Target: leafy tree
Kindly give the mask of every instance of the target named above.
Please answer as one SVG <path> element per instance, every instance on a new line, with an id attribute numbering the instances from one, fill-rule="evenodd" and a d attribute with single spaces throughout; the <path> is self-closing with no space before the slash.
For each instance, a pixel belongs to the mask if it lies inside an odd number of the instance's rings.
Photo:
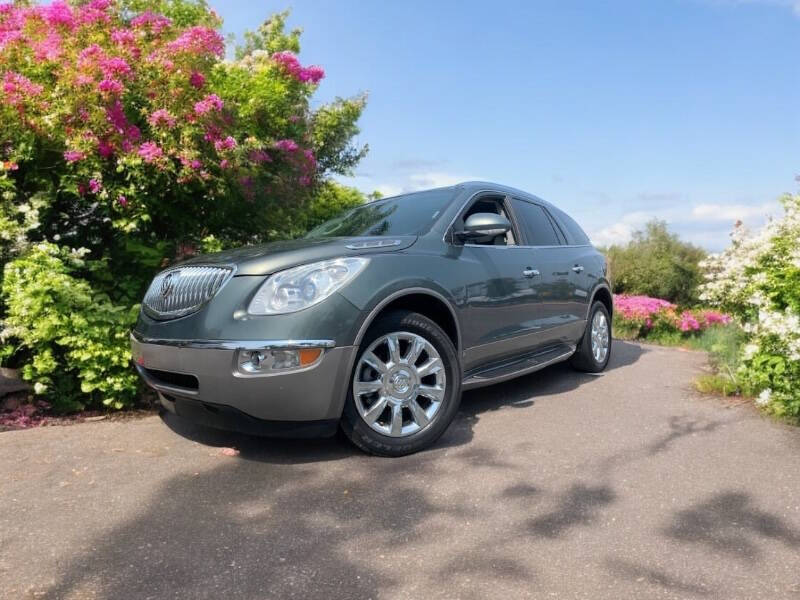
<path id="1" fill-rule="evenodd" d="M 177 259 L 203 251 L 299 235 L 335 210 L 364 200 L 358 193 L 331 182 L 330 175 L 349 173 L 367 151 L 352 142 L 366 97 L 343 98 L 312 110 L 310 100 L 325 70 L 299 63 L 300 30 L 285 32 L 286 12 L 272 17 L 246 38 L 234 61 L 224 61 L 225 47 L 219 17 L 201 0 L 56 0 L 50 4 L 21 3 L 0 5 L 0 254 L 7 278 L 0 283 L 1 358 L 14 365 L 29 365 L 47 354 L 55 367 L 47 371 L 26 368 L 25 373 L 52 400 L 73 406 L 87 390 L 87 377 L 79 363 L 89 359 L 69 349 L 64 340 L 79 335 L 75 321 L 65 318 L 57 336 L 38 335 L 34 315 L 74 311 L 90 324 L 100 322 L 93 311 L 128 316 L 155 271 Z M 67 302 L 54 289 L 49 294 L 47 270 L 53 270 L 52 282 L 66 281 L 80 292 L 81 303 Z M 125 391 L 107 396 L 107 403 L 120 406 L 134 397 L 130 381 L 124 380 Z M 127 328 L 129 319 L 104 319 L 118 328 L 108 339 Z M 80 267 L 65 259 L 80 251 Z M 39 305 L 21 309 L 33 297 Z M 18 294 L 21 285 L 31 296 Z"/>
<path id="2" fill-rule="evenodd" d="M 670 233 L 665 222 L 654 220 L 646 224 L 644 230 L 636 231 L 631 241 L 623 246 L 613 245 L 606 251 L 609 262 L 614 293 L 642 295 L 664 299 L 682 305 L 693 305 L 698 301 L 697 288 L 703 279 L 699 263 L 707 255 L 703 249 L 681 240 L 677 235 Z"/>

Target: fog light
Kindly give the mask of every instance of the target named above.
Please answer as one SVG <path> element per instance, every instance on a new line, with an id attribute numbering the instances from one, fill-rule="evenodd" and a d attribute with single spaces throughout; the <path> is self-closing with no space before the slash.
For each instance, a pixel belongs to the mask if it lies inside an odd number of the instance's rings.
<path id="1" fill-rule="evenodd" d="M 271 353 L 273 358 L 272 369 L 278 370 L 298 367 L 300 364 L 299 352 L 296 350 L 273 350 Z"/>
<path id="2" fill-rule="evenodd" d="M 272 371 L 281 371 L 307 367 L 312 365 L 319 360 L 323 352 L 323 348 L 304 348 L 300 349 L 248 350 L 240 350 L 238 354 L 237 363 L 239 371 L 248 374 L 268 373 Z"/>

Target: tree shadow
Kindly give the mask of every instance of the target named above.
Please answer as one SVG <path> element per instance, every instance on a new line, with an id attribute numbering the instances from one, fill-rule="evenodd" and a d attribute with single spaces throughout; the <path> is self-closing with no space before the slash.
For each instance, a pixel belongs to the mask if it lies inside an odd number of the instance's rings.
<path id="1" fill-rule="evenodd" d="M 662 571 L 632 562 L 614 558 L 606 558 L 605 563 L 606 569 L 615 576 L 637 582 L 644 582 L 657 585 L 669 591 L 698 596 L 705 596 L 709 595 L 709 590 L 703 586 L 684 582 L 678 578 Z"/>
<path id="2" fill-rule="evenodd" d="M 704 545 L 720 553 L 732 555 L 747 562 L 759 559 L 760 551 L 755 539 L 762 538 L 778 541 L 791 548 L 800 548 L 800 531 L 792 528 L 779 518 L 755 507 L 749 495 L 739 491 L 726 491 L 714 495 L 707 500 L 675 514 L 672 524 L 663 530 L 667 536 L 678 541 Z"/>
<path id="3" fill-rule="evenodd" d="M 603 485 L 592 487 L 581 484 L 573 484 L 569 489 L 562 493 L 556 503 L 557 508 L 551 512 L 529 521 L 528 526 L 528 531 L 537 536 L 553 539 L 561 537 L 570 529 L 577 526 L 585 526 L 593 524 L 599 510 L 612 503 L 616 498 L 616 494 L 610 487 Z"/>
<path id="4" fill-rule="evenodd" d="M 398 583 L 402 570 L 377 570 L 371 560 L 384 548 L 397 548 L 412 544 L 428 532 L 420 525 L 435 514 L 463 520 L 476 518 L 468 509 L 433 506 L 423 488 L 415 479 L 403 478 L 401 473 L 427 474 L 433 466 L 418 455 L 390 461 L 364 458 L 356 468 L 340 472 L 332 479 L 323 464 L 289 467 L 239 459 L 197 475 L 182 474 L 171 478 L 143 504 L 141 512 L 91 543 L 86 553 L 74 555 L 61 574 L 58 583 L 41 596 L 52 600 L 90 592 L 106 598 L 321 598 L 328 599 L 375 598 Z M 364 540 L 355 550 L 353 540 Z"/>

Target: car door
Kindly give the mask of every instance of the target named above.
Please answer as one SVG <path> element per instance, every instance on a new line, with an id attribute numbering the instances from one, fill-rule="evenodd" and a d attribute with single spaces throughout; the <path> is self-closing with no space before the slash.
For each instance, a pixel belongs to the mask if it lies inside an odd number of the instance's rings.
<path id="1" fill-rule="evenodd" d="M 576 303 L 576 281 L 574 275 L 572 250 L 566 243 L 564 234 L 552 218 L 544 205 L 528 199 L 514 197 L 512 201 L 512 208 L 525 240 L 519 250 L 527 254 L 526 260 L 536 272 L 531 282 L 536 300 L 532 311 L 520 317 L 537 334 L 531 341 L 538 347 L 562 343 L 574 344 L 577 332 L 582 330 L 582 320 L 585 316 L 581 316 Z"/>
<path id="2" fill-rule="evenodd" d="M 568 215 L 556 207 L 549 206 L 548 210 L 566 239 L 566 248 L 569 254 L 568 261 L 572 291 L 572 297 L 573 311 L 577 318 L 585 320 L 588 315 L 591 294 L 597 284 L 604 275 L 604 261 L 600 260 L 588 237 L 579 225 Z M 583 334 L 582 328 L 578 333 L 577 338 Z"/>
<path id="3" fill-rule="evenodd" d="M 458 255 L 458 265 L 464 285 L 463 330 L 464 364 L 465 372 L 479 365 L 498 360 L 518 352 L 526 344 L 522 339 L 530 330 L 531 324 L 520 319 L 520 315 L 529 313 L 531 305 L 535 302 L 535 291 L 531 284 L 528 254 L 519 250 L 520 231 L 515 225 L 510 233 L 502 238 L 471 240 L 462 244 L 454 244 L 453 249 Z M 500 194 L 480 195 L 467 205 L 452 227 L 459 230 L 467 216 L 476 212 L 495 212 L 511 218 L 507 197 Z"/>

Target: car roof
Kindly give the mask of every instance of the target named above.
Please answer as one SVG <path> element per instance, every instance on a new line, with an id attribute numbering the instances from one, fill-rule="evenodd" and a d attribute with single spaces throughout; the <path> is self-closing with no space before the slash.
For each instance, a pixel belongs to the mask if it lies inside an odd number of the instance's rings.
<path id="1" fill-rule="evenodd" d="M 554 207 L 551 203 L 539 197 L 519 189 L 492 182 L 475 180 L 462 182 L 449 186 L 444 186 L 400 194 L 379 199 L 375 201 L 387 200 L 394 197 L 403 196 L 409 196 L 418 193 L 430 191 L 435 189 L 442 190 L 453 190 L 454 193 L 465 192 L 469 194 L 484 191 L 495 192 L 532 200 L 550 207 Z"/>

